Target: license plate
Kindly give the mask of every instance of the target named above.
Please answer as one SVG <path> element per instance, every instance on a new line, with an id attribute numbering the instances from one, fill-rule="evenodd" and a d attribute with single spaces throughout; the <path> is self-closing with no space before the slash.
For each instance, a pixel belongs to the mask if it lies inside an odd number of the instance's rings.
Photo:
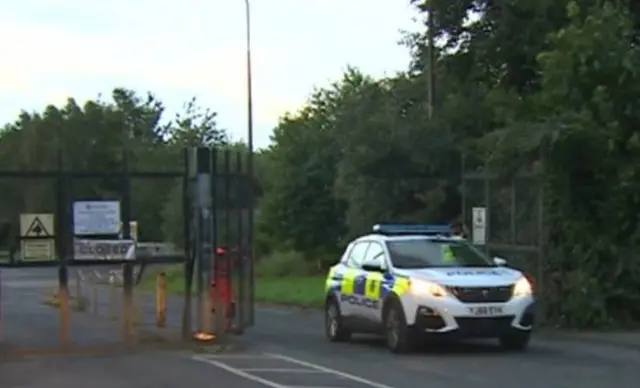
<path id="1" fill-rule="evenodd" d="M 469 313 L 474 316 L 481 317 L 487 317 L 500 316 L 504 315 L 504 310 L 503 306 L 474 306 L 469 308 Z"/>

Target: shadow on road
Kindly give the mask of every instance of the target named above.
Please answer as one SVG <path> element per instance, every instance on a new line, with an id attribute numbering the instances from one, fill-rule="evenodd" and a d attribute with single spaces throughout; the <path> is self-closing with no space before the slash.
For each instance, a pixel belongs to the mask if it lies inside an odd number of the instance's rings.
<path id="1" fill-rule="evenodd" d="M 536 356 L 557 354 L 557 352 L 549 348 L 533 345 L 525 352 L 518 352 L 508 351 L 500 347 L 497 340 L 488 339 L 486 340 L 443 341 L 422 341 L 414 353 L 418 355 L 432 355 L 452 357 L 459 356 L 481 356 L 528 355 L 536 355 Z M 356 336 L 351 340 L 351 344 L 381 351 L 387 351 L 384 339 L 376 336 Z"/>

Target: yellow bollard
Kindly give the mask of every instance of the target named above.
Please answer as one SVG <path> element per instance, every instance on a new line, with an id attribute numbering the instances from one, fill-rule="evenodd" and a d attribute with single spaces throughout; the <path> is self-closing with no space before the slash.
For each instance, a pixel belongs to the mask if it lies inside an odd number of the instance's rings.
<path id="1" fill-rule="evenodd" d="M 133 298 L 133 323 L 134 325 L 138 325 L 142 324 L 142 303 L 140 294 L 138 292 L 137 293 L 135 288 L 134 287 Z"/>
<path id="2" fill-rule="evenodd" d="M 156 286 L 156 323 L 157 327 L 166 327 L 166 294 L 167 290 L 166 277 L 166 272 L 161 272 L 157 275 Z"/>
<path id="3" fill-rule="evenodd" d="M 123 265 L 123 300 L 122 298 L 123 316 L 122 325 L 123 331 L 123 342 L 127 345 L 132 345 L 135 341 L 135 334 L 133 328 L 134 315 L 133 296 L 134 292 L 133 287 L 133 266 L 130 262 Z"/>
<path id="4" fill-rule="evenodd" d="M 109 314 L 110 318 L 114 320 L 118 318 L 117 307 L 116 309 L 117 290 L 115 284 L 111 283 L 113 284 L 109 284 Z"/>
<path id="5" fill-rule="evenodd" d="M 92 289 L 92 305 L 93 313 L 96 315 L 98 315 L 98 290 L 97 285 L 93 284 Z"/>
<path id="6" fill-rule="evenodd" d="M 79 306 L 82 302 L 83 301 L 82 288 L 81 280 L 79 274 L 79 270 L 75 279 L 75 296 L 76 302 Z"/>
<path id="7" fill-rule="evenodd" d="M 67 284 L 60 284 L 58 292 L 58 296 L 60 304 L 59 313 L 60 311 L 60 316 L 59 320 L 60 324 L 59 329 L 59 337 L 61 346 L 65 347 L 69 345 L 69 339 L 70 327 L 69 290 Z"/>

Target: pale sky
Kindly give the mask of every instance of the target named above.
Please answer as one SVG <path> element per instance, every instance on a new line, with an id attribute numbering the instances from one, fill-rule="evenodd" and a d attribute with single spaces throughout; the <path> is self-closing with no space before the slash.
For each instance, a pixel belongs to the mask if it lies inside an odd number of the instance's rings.
<path id="1" fill-rule="evenodd" d="M 244 0 L 0 0 L 0 123 L 13 121 L 21 109 L 41 110 L 48 104 L 62 105 L 69 95 L 82 101 L 110 92 L 115 86 L 154 92 L 172 112 L 178 109 L 194 95 L 201 104 L 218 112 L 220 126 L 227 129 L 235 140 L 246 139 L 246 86 Z M 406 69 L 409 59 L 408 49 L 397 45 L 401 36 L 400 30 L 417 30 L 421 27 L 413 20 L 417 14 L 405 0 L 251 0 L 252 19 L 255 145 L 259 147 L 267 146 L 273 128 L 282 114 L 299 109 L 315 86 L 323 86 L 340 77 L 347 65 L 352 65 L 375 77 Z"/>

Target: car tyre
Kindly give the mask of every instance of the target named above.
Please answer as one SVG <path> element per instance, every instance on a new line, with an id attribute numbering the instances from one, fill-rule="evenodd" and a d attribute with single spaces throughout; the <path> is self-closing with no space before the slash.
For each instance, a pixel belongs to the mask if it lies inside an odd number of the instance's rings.
<path id="1" fill-rule="evenodd" d="M 325 333 L 330 342 L 345 342 L 350 340 L 351 336 L 351 331 L 345 326 L 343 318 L 340 311 L 340 307 L 335 298 L 332 297 L 327 300 L 325 307 Z"/>
<path id="2" fill-rule="evenodd" d="M 408 326 L 406 320 L 403 308 L 397 300 L 391 299 L 388 306 L 384 311 L 383 320 L 386 345 L 393 353 L 409 353 L 415 350 L 418 341 L 417 334 L 414 328 Z"/>
<path id="3" fill-rule="evenodd" d="M 500 337 L 500 343 L 503 349 L 510 351 L 523 351 L 527 348 L 530 341 L 531 332 L 522 330 L 512 329 L 507 333 Z"/>

